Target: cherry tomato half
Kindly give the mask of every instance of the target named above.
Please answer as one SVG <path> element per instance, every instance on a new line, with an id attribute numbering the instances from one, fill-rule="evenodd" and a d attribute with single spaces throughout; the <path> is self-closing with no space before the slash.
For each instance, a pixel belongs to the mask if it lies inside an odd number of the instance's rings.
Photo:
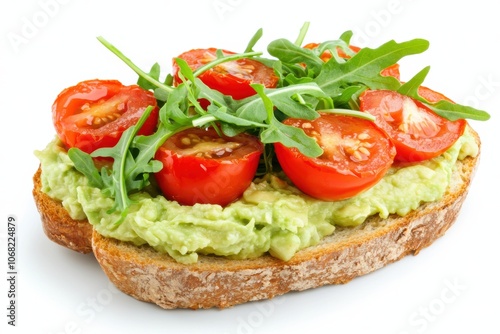
<path id="1" fill-rule="evenodd" d="M 324 200 L 340 200 L 354 196 L 374 185 L 383 177 L 392 164 L 396 152 L 394 146 L 386 134 L 371 121 L 355 117 L 322 113 L 320 117 L 312 121 L 297 119 L 287 119 L 283 123 L 303 129 L 306 134 L 316 139 L 318 143 L 324 152 L 320 157 L 314 158 L 308 157 L 299 152 L 296 148 L 289 148 L 279 143 L 274 144 L 277 158 L 284 172 L 299 189 L 310 196 Z"/>
<path id="2" fill-rule="evenodd" d="M 367 90 L 360 95 L 360 110 L 367 112 L 375 116 L 377 125 L 385 131 L 394 142 L 397 150 L 396 161 L 403 162 L 417 162 L 433 158 L 443 153 L 463 134 L 467 124 L 465 120 L 450 121 L 438 115 L 423 104 L 411 98 L 393 91 L 383 90 Z M 443 99 L 449 100 L 442 95 L 422 86 L 418 93 L 432 102 Z"/>
<path id="3" fill-rule="evenodd" d="M 177 201 L 184 205 L 193 205 L 197 203 L 203 203 L 218 204 L 224 206 L 239 198 L 251 183 L 255 175 L 263 149 L 263 145 L 256 137 L 246 134 L 241 134 L 234 137 L 222 137 L 212 128 L 205 129 L 197 128 L 192 128 L 173 135 L 161 146 L 155 155 L 155 159 L 163 163 L 163 168 L 155 174 L 156 179 L 166 198 Z"/>
<path id="4" fill-rule="evenodd" d="M 112 147 L 118 142 L 123 132 L 138 121 L 145 109 L 152 105 L 154 109 L 138 133 L 145 135 L 154 133 L 158 120 L 158 109 L 156 99 L 152 93 L 137 86 L 125 86 L 115 80 L 95 80 L 82 81 L 74 86 L 67 88 L 60 93 L 52 106 L 53 122 L 57 133 L 62 142 L 69 148 L 76 147 L 88 153 L 102 147 Z"/>
<path id="5" fill-rule="evenodd" d="M 242 99 L 256 94 L 255 90 L 249 85 L 253 83 L 263 84 L 266 88 L 273 88 L 277 86 L 278 78 L 275 74 L 273 69 L 256 60 L 245 58 L 220 64 L 202 73 L 199 77 L 207 86 L 224 94 L 232 96 L 235 99 Z M 209 48 L 207 49 L 195 49 L 185 52 L 177 57 L 186 61 L 193 71 L 216 59 L 216 48 Z M 182 82 L 179 77 L 179 67 L 174 60 L 173 65 L 174 84 L 176 85 Z M 234 52 L 223 50 L 224 55 L 234 54 Z"/>
<path id="6" fill-rule="evenodd" d="M 399 80 L 400 80 L 399 64 L 394 64 L 382 70 L 381 75 L 384 76 L 390 76 L 394 77 Z M 325 63 L 333 57 L 330 51 L 326 50 L 319 56 Z M 351 57 L 345 53 L 341 48 L 337 48 L 337 52 L 339 57 L 347 59 Z M 309 49 L 316 49 L 319 45 L 319 43 L 309 43 L 304 46 L 304 48 Z M 361 48 L 356 46 L 350 45 L 349 47 L 354 53 L 360 52 Z"/>

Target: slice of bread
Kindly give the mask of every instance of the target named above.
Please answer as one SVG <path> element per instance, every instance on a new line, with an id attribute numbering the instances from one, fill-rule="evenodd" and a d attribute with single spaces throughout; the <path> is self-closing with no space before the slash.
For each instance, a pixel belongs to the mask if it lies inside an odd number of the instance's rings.
<path id="1" fill-rule="evenodd" d="M 324 285 L 345 283 L 358 276 L 369 273 L 410 254 L 415 255 L 445 233 L 456 219 L 467 193 L 479 159 L 479 155 L 458 162 L 452 176 L 451 185 L 441 201 L 424 204 L 404 217 L 393 215 L 386 219 L 371 217 L 362 225 L 352 228 L 338 228 L 318 245 L 301 250 L 290 260 L 285 262 L 267 255 L 255 259 L 233 260 L 215 256 L 200 256 L 197 263 L 188 265 L 178 263 L 167 255 L 158 253 L 148 246 L 137 247 L 132 244 L 104 237 L 94 231 L 92 239 L 93 251 L 102 268 L 113 283 L 122 291 L 140 300 L 155 303 L 163 308 L 224 308 L 254 300 L 267 299 L 292 291 L 299 291 Z"/>
<path id="2" fill-rule="evenodd" d="M 254 300 L 267 299 L 292 291 L 299 291 L 324 285 L 345 283 L 358 276 L 369 273 L 410 254 L 416 254 L 442 236 L 455 221 L 468 192 L 469 186 L 479 162 L 479 154 L 457 162 L 448 190 L 440 201 L 424 204 L 404 217 L 393 215 L 386 219 L 372 217 L 360 226 L 345 228 L 337 227 L 333 235 L 327 237 L 318 245 L 301 250 L 290 260 L 285 262 L 267 255 L 255 259 L 241 260 L 232 260 L 222 257 L 200 255 L 197 264 L 180 264 L 167 255 L 159 253 L 147 246 L 136 247 L 132 244 L 104 237 L 94 231 L 88 221 L 73 221 L 60 203 L 50 198 L 41 191 L 40 169 L 35 173 L 33 193 L 37 207 L 40 212 L 44 230 L 50 239 L 66 247 L 84 253 L 92 251 L 107 276 L 119 289 L 139 300 L 155 303 L 163 308 L 224 308 Z M 471 130 L 479 145 L 478 134 Z"/>
<path id="3" fill-rule="evenodd" d="M 34 187 L 32 192 L 34 197 L 35 203 L 40 214 L 42 223 L 43 230 L 49 239 L 65 247 L 81 253 L 88 253 L 92 252 L 91 238 L 93 229 L 91 224 L 86 220 L 75 220 L 71 218 L 69 214 L 59 201 L 53 199 L 47 195 L 42 191 L 41 174 L 41 168 L 40 166 L 33 177 Z"/>

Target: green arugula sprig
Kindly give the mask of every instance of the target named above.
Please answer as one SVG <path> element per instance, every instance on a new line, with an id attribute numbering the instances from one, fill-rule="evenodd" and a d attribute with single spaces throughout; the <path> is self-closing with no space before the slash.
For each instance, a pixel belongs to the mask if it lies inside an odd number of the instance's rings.
<path id="1" fill-rule="evenodd" d="M 388 67 L 397 63 L 404 57 L 421 53 L 427 50 L 429 46 L 429 42 L 423 39 L 415 39 L 400 43 L 390 41 L 376 48 L 362 48 L 359 52 L 354 54 L 348 47 L 353 33 L 348 31 L 341 35 L 340 40 L 323 42 L 314 50 L 305 49 L 285 39 L 279 39 L 270 43 L 268 47 L 268 52 L 280 61 L 281 65 L 274 67 L 284 69 L 280 76 L 285 79 L 285 84 L 295 84 L 301 82 L 314 82 L 328 95 L 332 98 L 335 105 L 355 109 L 359 109 L 357 105 L 357 98 L 365 89 L 383 89 L 396 91 L 425 103 L 431 109 L 441 116 L 451 120 L 456 120 L 461 118 L 477 120 L 488 120 L 490 116 L 487 112 L 468 106 L 453 103 L 444 100 L 434 103 L 426 100 L 418 94 L 418 87 L 422 85 L 430 67 L 426 68 L 405 84 L 390 76 L 384 76 L 380 73 Z M 333 56 L 326 64 L 320 57 L 325 50 L 330 50 Z M 337 56 L 336 48 L 342 49 L 350 58 L 342 59 Z M 300 66 L 299 63 L 307 66 Z"/>
<path id="2" fill-rule="evenodd" d="M 233 136 L 244 131 L 252 131 L 256 133 L 264 144 L 271 144 L 277 142 L 285 143 L 289 146 L 298 148 L 303 154 L 315 157 L 321 155 L 322 151 L 317 143 L 300 129 L 283 124 L 277 117 L 275 109 L 282 111 L 285 116 L 312 120 L 320 116 L 315 108 L 321 100 L 323 104 L 333 107 L 331 100 L 315 83 L 309 83 L 273 89 L 267 89 L 259 84 L 252 85 L 258 94 L 251 97 L 237 101 L 227 97 L 211 89 L 200 80 L 196 78 L 188 86 L 193 87 L 191 96 L 187 96 L 191 105 L 196 105 L 199 98 L 207 99 L 212 102 L 207 111 L 201 109 L 196 116 L 182 116 L 176 118 L 176 122 L 185 122 L 190 121 L 193 126 L 202 126 L 206 124 L 217 122 L 225 135 Z M 170 122 L 174 112 L 178 113 L 185 105 L 186 99 L 179 99 L 171 103 L 167 102 L 160 114 L 168 115 Z M 190 71 L 189 67 L 185 69 L 181 67 L 181 70 Z"/>
<path id="3" fill-rule="evenodd" d="M 109 50 L 119 58 L 136 73 L 139 77 L 139 83 L 143 88 L 148 90 L 150 89 L 161 88 L 166 92 L 170 92 L 174 89 L 170 85 L 165 82 L 159 82 L 160 69 L 160 65 L 158 63 L 154 64 L 150 72 L 148 73 L 145 72 L 136 65 L 117 48 L 101 36 L 98 36 L 97 39 Z"/>
<path id="4" fill-rule="evenodd" d="M 151 108 L 146 109 L 138 123 L 125 131 L 120 140 L 114 147 L 98 149 L 90 155 L 74 148 L 69 150 L 69 156 L 79 171 L 86 175 L 91 185 L 101 188 L 108 195 L 115 198 L 114 210 L 120 211 L 123 220 L 132 201 L 128 195 L 149 185 L 149 174 L 161 170 L 161 163 L 154 160 L 155 151 L 173 134 L 191 127 L 212 126 L 230 137 L 245 131 L 256 134 L 264 144 L 281 143 L 290 147 L 296 147 L 306 156 L 316 157 L 322 154 L 322 148 L 301 129 L 282 124 L 282 120 L 287 117 L 293 117 L 312 120 L 319 116 L 319 111 L 346 114 L 373 120 L 372 116 L 359 112 L 356 99 L 365 89 L 385 89 L 394 90 L 423 102 L 440 115 L 449 119 L 465 118 L 484 120 L 489 119 L 489 114 L 480 110 L 443 101 L 431 103 L 417 93 L 429 70 L 428 66 L 403 85 L 397 78 L 381 75 L 382 70 L 396 63 L 404 57 L 424 52 L 430 44 L 425 40 L 417 39 L 401 43 L 390 41 L 376 48 L 363 48 L 357 53 L 352 52 L 349 47 L 352 32 L 347 31 L 337 40 L 323 42 L 314 51 L 301 47 L 310 24 L 305 23 L 294 43 L 284 39 L 275 40 L 268 45 L 267 50 L 275 59 L 261 58 L 262 53 L 254 51 L 255 46 L 262 36 L 262 28 L 252 37 L 244 53 L 225 55 L 219 49 L 215 60 L 194 71 L 181 59 L 175 59 L 180 69 L 181 84 L 174 88 L 171 74 L 160 80 L 161 66 L 156 62 L 148 72 L 142 70 L 119 50 L 103 38 L 98 36 L 99 41 L 139 75 L 137 84 L 147 90 L 153 90 L 160 107 L 160 120 L 157 131 L 149 136 L 137 136 L 138 131 L 151 112 Z M 253 58 L 273 68 L 280 79 L 278 88 L 270 89 L 258 84 L 252 85 L 257 95 L 241 100 L 235 100 L 207 87 L 197 76 L 223 62 L 241 59 Z M 99 170 L 93 163 L 94 157 L 106 157 L 114 159 L 112 169 L 104 167 Z M 266 145 L 264 164 L 268 173 L 272 167 L 273 152 L 272 145 Z M 330 50 L 332 58 L 325 63 L 320 57 L 325 50 Z M 338 57 L 336 51 L 340 47 L 350 58 L 345 59 Z M 200 99 L 208 100 L 210 104 L 206 111 L 199 105 Z"/>
<path id="5" fill-rule="evenodd" d="M 132 203 L 128 193 L 143 189 L 150 184 L 149 177 L 150 173 L 158 172 L 162 167 L 161 162 L 153 159 L 157 150 L 166 139 L 177 132 L 183 130 L 181 127 L 173 131 L 162 126 L 151 136 L 137 136 L 138 132 L 152 111 L 153 107 L 148 107 L 135 125 L 124 131 L 118 143 L 113 147 L 97 149 L 89 155 L 77 148 L 70 148 L 67 153 L 74 164 L 76 169 L 88 177 L 90 185 L 100 188 L 106 195 L 115 199 L 115 204 L 111 212 L 117 211 L 121 212 L 121 219 L 125 218 L 127 209 Z M 105 166 L 98 170 L 92 159 L 97 157 L 112 158 L 113 162 L 111 171 Z"/>
<path id="6" fill-rule="evenodd" d="M 437 114 L 452 121 L 465 118 L 476 120 L 487 120 L 491 117 L 487 112 L 473 108 L 473 107 L 461 105 L 445 100 L 434 102 L 429 101 L 419 95 L 418 90 L 422 84 L 430 69 L 430 66 L 427 66 L 413 77 L 412 79 L 402 85 L 397 91 L 402 94 L 408 96 L 421 102 L 426 105 Z"/>

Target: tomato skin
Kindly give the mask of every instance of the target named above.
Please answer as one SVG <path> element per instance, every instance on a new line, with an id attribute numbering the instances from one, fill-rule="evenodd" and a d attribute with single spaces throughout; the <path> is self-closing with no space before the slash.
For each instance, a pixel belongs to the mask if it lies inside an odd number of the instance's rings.
<path id="1" fill-rule="evenodd" d="M 206 204 L 217 204 L 224 206 L 239 198 L 249 186 L 255 175 L 263 149 L 263 144 L 254 136 L 243 134 L 233 137 L 223 137 L 225 142 L 242 144 L 239 148 L 235 148 L 230 154 L 219 158 L 215 156 L 208 158 L 202 154 L 194 155 L 184 150 L 182 140 L 188 135 L 195 135 L 201 138 L 208 136 L 212 142 L 220 138 L 213 128 L 206 129 L 192 128 L 174 135 L 165 142 L 156 153 L 155 159 L 163 163 L 163 168 L 154 175 L 165 197 L 178 202 L 183 205 L 193 205 L 197 203 Z"/>
<path id="2" fill-rule="evenodd" d="M 360 110 L 367 112 L 375 116 L 377 125 L 385 131 L 393 141 L 396 147 L 397 153 L 395 160 L 399 162 L 418 162 L 433 158 L 445 152 L 464 132 L 467 124 L 465 120 L 450 121 L 436 114 L 422 103 L 393 91 L 383 90 L 367 90 L 360 95 Z M 441 94 L 421 86 L 418 93 L 433 103 L 443 99 L 450 100 Z"/>
<path id="3" fill-rule="evenodd" d="M 438 102 L 441 100 L 445 100 L 454 103 L 453 101 L 444 95 L 429 88 L 424 86 L 420 86 L 418 89 L 418 94 L 422 97 L 426 99 L 428 101 L 432 103 Z"/>
<path id="4" fill-rule="evenodd" d="M 279 79 L 275 74 L 273 69 L 253 59 L 239 59 L 239 60 L 227 62 L 216 66 L 198 76 L 207 86 L 224 94 L 231 96 L 235 99 L 242 99 L 256 94 L 255 90 L 249 85 L 253 83 L 263 84 L 266 88 L 275 88 Z M 181 54 L 177 57 L 185 60 L 193 71 L 216 59 L 216 48 L 210 48 L 206 49 L 194 49 Z M 173 66 L 174 85 L 178 85 L 182 82 L 179 76 L 179 67 L 174 59 Z M 225 55 L 236 54 L 232 51 L 222 50 Z"/>
<path id="5" fill-rule="evenodd" d="M 361 193 L 375 184 L 383 177 L 392 164 L 396 152 L 394 146 L 386 134 L 377 127 L 370 121 L 355 117 L 330 114 L 322 114 L 319 118 L 313 121 L 307 121 L 299 119 L 287 119 L 283 123 L 301 128 L 308 134 L 318 138 L 318 142 L 325 152 L 322 156 L 315 158 L 308 157 L 299 152 L 296 148 L 289 148 L 279 143 L 274 144 L 276 155 L 284 172 L 297 187 L 307 195 L 323 200 L 331 201 L 349 198 Z M 369 153 L 358 160 L 353 154 L 364 146 Z M 314 135 L 315 131 L 318 135 Z"/>
<path id="6" fill-rule="evenodd" d="M 57 97 L 52 107 L 53 122 L 58 136 L 67 148 L 76 147 L 89 154 L 98 148 L 115 146 L 124 131 L 136 123 L 148 106 L 155 107 L 139 132 L 144 135 L 152 134 L 157 126 L 159 114 L 156 100 L 151 92 L 145 90 L 136 85 L 126 86 L 115 80 L 100 80 L 96 79 L 84 81 L 63 90 Z"/>
<path id="7" fill-rule="evenodd" d="M 399 64 L 394 64 L 382 70 L 380 74 L 383 76 L 391 76 L 399 80 L 400 80 Z M 327 50 L 322 53 L 320 57 L 325 63 L 332 58 L 331 52 Z M 339 57 L 347 59 L 351 57 L 345 53 L 341 48 L 337 48 L 337 52 Z M 309 49 L 314 49 L 316 48 L 321 44 L 317 43 L 309 43 L 304 46 L 304 48 Z M 362 49 L 360 47 L 349 45 L 349 47 L 352 51 L 356 53 Z"/>
<path id="8" fill-rule="evenodd" d="M 391 76 L 397 79 L 398 80 L 400 80 L 400 77 L 399 64 L 394 64 L 382 70 L 380 74 L 383 76 Z"/>

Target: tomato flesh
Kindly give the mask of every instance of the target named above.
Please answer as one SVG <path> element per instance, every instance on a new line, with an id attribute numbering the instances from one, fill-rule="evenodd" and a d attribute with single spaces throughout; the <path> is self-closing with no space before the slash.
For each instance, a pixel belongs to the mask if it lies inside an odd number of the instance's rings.
<path id="1" fill-rule="evenodd" d="M 255 90 L 249 85 L 253 83 L 262 84 L 268 88 L 275 88 L 278 82 L 278 78 L 275 74 L 273 69 L 256 60 L 246 58 L 237 60 L 225 62 L 214 67 L 202 73 L 199 77 L 207 86 L 224 94 L 231 96 L 235 99 L 242 99 L 256 94 Z M 185 60 L 193 71 L 216 59 L 216 48 L 209 48 L 207 49 L 195 49 L 185 52 L 177 57 Z M 174 84 L 177 85 L 182 82 L 179 76 L 179 67 L 174 60 L 173 65 Z M 234 52 L 223 50 L 224 55 L 234 54 Z"/>
<path id="2" fill-rule="evenodd" d="M 306 134 L 316 139 L 318 143 L 324 152 L 320 157 L 314 158 L 308 157 L 299 152 L 296 148 L 289 148 L 280 143 L 274 143 L 276 155 L 284 172 L 297 187 L 306 194 L 316 198 L 329 201 L 350 198 L 362 192 L 377 183 L 385 174 L 392 164 L 395 153 L 395 148 L 386 134 L 370 121 L 356 117 L 322 113 L 320 117 L 312 121 L 289 118 L 283 123 L 303 129 Z"/>
<path id="3" fill-rule="evenodd" d="M 393 91 L 383 90 L 367 90 L 360 97 L 360 110 L 367 112 L 375 116 L 377 125 L 386 132 L 395 144 L 397 152 L 395 160 L 401 162 L 418 162 L 433 158 L 445 152 L 464 133 L 467 122 L 464 120 L 450 121 L 436 114 L 426 106 L 418 101 Z M 431 102 L 442 99 L 447 99 L 442 95 L 424 87 L 418 91 Z"/>
<path id="4" fill-rule="evenodd" d="M 53 121 L 57 134 L 67 148 L 76 147 L 89 154 L 98 148 L 115 146 L 123 132 L 138 121 L 145 109 L 149 106 L 155 107 L 138 134 L 146 135 L 154 133 L 158 120 L 158 109 L 156 100 L 152 93 L 137 86 L 125 86 L 115 80 L 87 80 L 79 83 L 62 91 L 56 99 L 52 107 Z"/>
<path id="5" fill-rule="evenodd" d="M 173 135 L 161 146 L 155 155 L 155 159 L 163 163 L 163 168 L 154 175 L 165 197 L 185 205 L 193 205 L 197 203 L 203 203 L 218 204 L 224 206 L 239 198 L 249 186 L 255 175 L 263 149 L 263 145 L 256 137 L 246 134 L 242 134 L 232 137 L 221 136 L 212 128 L 206 129 L 192 128 Z"/>

